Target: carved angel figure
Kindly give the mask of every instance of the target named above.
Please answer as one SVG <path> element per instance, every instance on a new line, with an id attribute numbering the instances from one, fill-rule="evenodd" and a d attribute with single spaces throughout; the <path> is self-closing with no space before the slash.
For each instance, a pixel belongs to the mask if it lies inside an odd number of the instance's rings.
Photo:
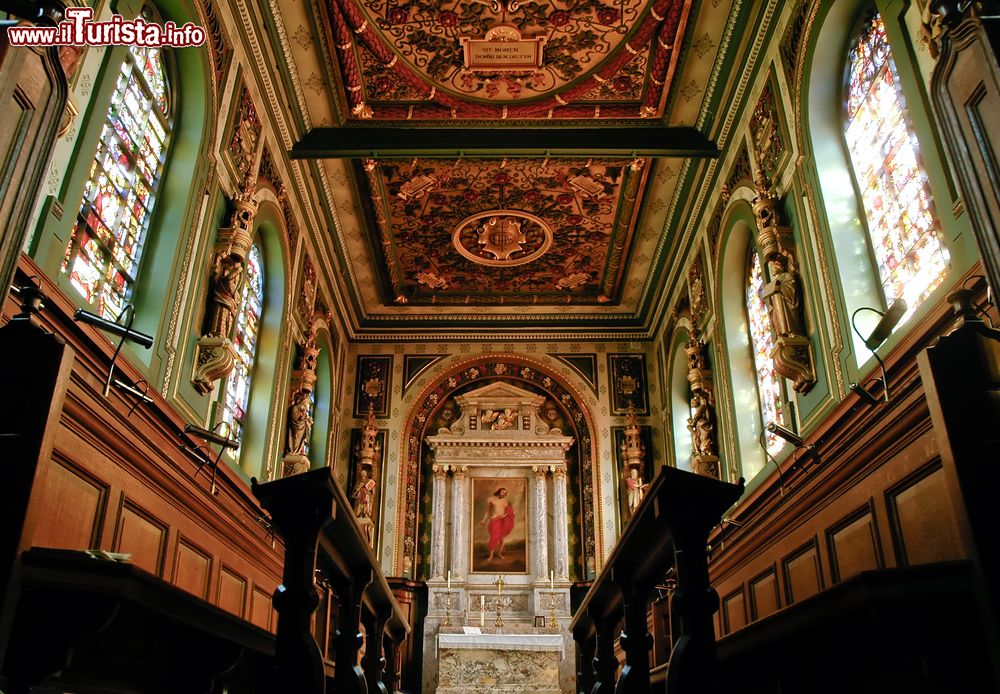
<path id="1" fill-rule="evenodd" d="M 503 413 L 499 414 L 495 423 L 493 423 L 492 430 L 504 430 L 513 427 L 516 423 L 519 412 L 506 408 Z"/>

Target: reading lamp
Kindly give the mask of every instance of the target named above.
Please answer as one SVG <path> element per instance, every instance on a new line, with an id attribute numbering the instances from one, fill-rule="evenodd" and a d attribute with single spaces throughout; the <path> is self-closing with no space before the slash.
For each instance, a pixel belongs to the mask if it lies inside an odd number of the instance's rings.
<path id="1" fill-rule="evenodd" d="M 815 445 L 806 443 L 799 435 L 789 429 L 774 422 L 769 422 L 761 431 L 759 437 L 759 442 L 767 457 L 775 464 L 779 477 L 779 492 L 783 497 L 784 489 L 782 472 L 780 465 L 777 460 L 768 450 L 764 436 L 765 433 L 772 433 L 793 444 L 796 448 L 805 448 L 808 452 L 813 454 L 818 464 L 818 457 L 815 453 Z"/>
<path id="2" fill-rule="evenodd" d="M 101 316 L 79 308 L 74 314 L 74 321 L 80 322 L 91 325 L 121 338 L 113 354 L 104 386 L 103 395 L 107 397 L 113 382 L 113 377 L 116 361 L 125 342 L 129 341 L 134 342 L 148 349 L 152 346 L 153 337 L 131 329 L 135 314 L 135 306 L 127 302 L 115 321 L 111 321 Z M 114 386 L 136 397 L 136 405 L 140 402 L 151 402 L 146 395 L 146 391 L 140 392 L 118 379 L 114 379 Z M 123 325 L 118 323 L 128 312 L 128 321 Z M 134 406 L 128 416 L 135 410 Z"/>
<path id="3" fill-rule="evenodd" d="M 153 345 L 153 337 L 132 329 L 131 325 L 134 315 L 134 310 L 131 304 L 127 304 L 119 316 L 118 321 L 128 310 L 132 312 L 127 324 L 123 325 L 115 321 L 111 321 L 101 316 L 82 309 L 77 309 L 73 316 L 75 321 L 95 326 L 99 329 L 120 337 L 127 341 L 134 342 L 148 349 Z"/>
<path id="4" fill-rule="evenodd" d="M 852 315 L 851 322 L 853 330 L 871 352 L 879 364 L 883 391 L 883 399 L 886 403 L 890 402 L 890 397 L 884 363 L 876 351 L 887 339 L 906 312 L 907 306 L 905 300 L 900 297 L 895 299 L 885 312 L 869 307 L 862 307 L 855 310 Z M 882 317 L 867 338 L 861 334 L 856 324 L 856 315 L 862 311 L 870 311 L 878 314 Z M 878 400 L 875 395 L 858 382 L 851 382 L 850 389 L 871 405 L 877 404 Z"/>
<path id="5" fill-rule="evenodd" d="M 220 449 L 214 460 L 210 461 L 198 451 L 202 446 L 191 447 L 186 440 L 180 447 L 189 452 L 196 460 L 199 468 L 194 477 L 199 474 L 206 463 L 210 464 L 212 469 L 211 484 L 211 495 L 218 494 L 216 480 L 218 468 L 223 452 L 226 448 L 237 449 L 240 445 L 239 441 L 224 436 L 214 431 L 195 426 L 191 424 L 186 424 L 182 433 L 194 434 L 209 442 L 219 445 Z M 228 432 L 229 422 L 220 422 L 217 426 L 225 424 Z"/>

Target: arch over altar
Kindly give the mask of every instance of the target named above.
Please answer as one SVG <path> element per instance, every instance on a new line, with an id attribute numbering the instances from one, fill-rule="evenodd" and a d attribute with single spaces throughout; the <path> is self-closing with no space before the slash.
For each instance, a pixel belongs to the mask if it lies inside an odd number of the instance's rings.
<path id="1" fill-rule="evenodd" d="M 549 366 L 530 358 L 492 354 L 466 360 L 445 370 L 422 390 L 407 414 L 401 438 L 399 476 L 396 499 L 396 529 L 393 538 L 392 573 L 414 579 L 431 578 L 431 563 L 433 496 L 433 473 L 428 436 L 434 436 L 442 426 L 450 427 L 461 407 L 457 399 L 476 388 L 498 383 L 506 383 L 542 399 L 537 420 L 559 429 L 572 440 L 565 459 L 569 496 L 568 500 L 570 560 L 567 572 L 570 578 L 591 578 L 602 563 L 604 548 L 600 530 L 603 516 L 599 491 L 598 458 L 593 416 L 580 393 Z M 503 421 L 505 407 L 501 407 L 496 419 Z"/>

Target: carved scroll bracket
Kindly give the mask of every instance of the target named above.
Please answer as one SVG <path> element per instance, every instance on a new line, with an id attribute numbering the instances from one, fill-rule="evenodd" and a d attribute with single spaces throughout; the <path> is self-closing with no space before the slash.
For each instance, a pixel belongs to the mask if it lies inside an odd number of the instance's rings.
<path id="1" fill-rule="evenodd" d="M 766 303 L 775 340 L 775 346 L 771 354 L 777 373 L 793 382 L 793 390 L 802 393 L 808 392 L 816 383 L 813 348 L 806 334 L 802 301 L 801 280 L 796 259 L 792 229 L 779 223 L 778 198 L 765 174 L 758 168 L 755 177 L 757 196 L 751 201 L 758 229 L 757 246 L 766 261 L 767 278 L 762 297 Z"/>

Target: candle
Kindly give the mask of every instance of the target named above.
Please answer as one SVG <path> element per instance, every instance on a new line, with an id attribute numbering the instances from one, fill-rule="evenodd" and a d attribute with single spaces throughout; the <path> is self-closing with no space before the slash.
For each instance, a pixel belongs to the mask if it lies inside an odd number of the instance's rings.
<path id="1" fill-rule="evenodd" d="M 554 571 L 550 570 L 550 590 L 554 590 Z"/>
<path id="2" fill-rule="evenodd" d="M 451 572 L 452 571 L 448 570 L 447 575 L 447 588 L 450 592 L 451 588 Z"/>
<path id="3" fill-rule="evenodd" d="M 481 594 L 480 599 L 481 606 L 480 623 L 480 627 L 483 627 L 485 623 L 485 596 Z"/>

